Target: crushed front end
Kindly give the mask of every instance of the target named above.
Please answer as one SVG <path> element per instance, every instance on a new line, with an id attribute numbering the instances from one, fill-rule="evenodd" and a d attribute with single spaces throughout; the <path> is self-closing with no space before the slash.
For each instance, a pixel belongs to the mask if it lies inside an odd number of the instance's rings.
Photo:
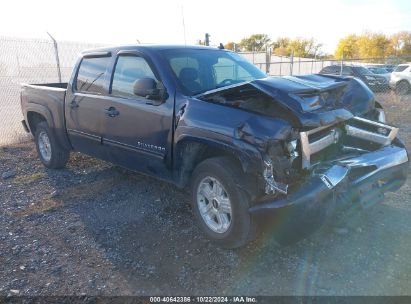
<path id="1" fill-rule="evenodd" d="M 276 227 L 283 232 L 293 231 L 294 236 L 290 238 L 287 233 L 287 241 L 296 238 L 301 238 L 309 231 L 308 226 L 315 227 L 334 211 L 353 206 L 366 207 L 382 201 L 385 192 L 398 190 L 404 183 L 407 175 L 409 159 L 404 145 L 397 137 L 398 129 L 381 122 L 374 121 L 361 117 L 354 117 L 346 121 L 337 124 L 315 128 L 307 131 L 301 131 L 285 145 L 284 150 L 289 162 L 278 160 L 278 153 L 268 153 L 264 162 L 265 195 L 261 198 L 250 208 L 250 212 L 256 216 L 276 215 L 281 218 L 281 227 Z"/>
<path id="2" fill-rule="evenodd" d="M 307 227 L 318 227 L 316 223 L 334 211 L 347 206 L 368 206 L 382 200 L 385 192 L 397 190 L 406 180 L 409 159 L 405 147 L 397 137 L 398 129 L 386 124 L 384 112 L 374 95 L 365 84 L 358 79 L 320 75 L 302 75 L 304 76 L 272 77 L 210 91 L 198 96 L 202 100 L 238 109 L 244 119 L 236 125 L 234 132 L 234 143 L 244 151 L 257 151 L 259 155 L 255 163 L 246 162 L 245 171 L 258 179 L 256 190 L 249 193 L 252 198 L 252 205 L 249 210 L 253 216 L 274 216 L 278 230 L 295 232 L 295 237 L 300 238 L 309 233 Z M 264 223 L 269 221 L 262 220 L 258 222 Z M 261 163 L 259 168 L 257 162 Z"/>

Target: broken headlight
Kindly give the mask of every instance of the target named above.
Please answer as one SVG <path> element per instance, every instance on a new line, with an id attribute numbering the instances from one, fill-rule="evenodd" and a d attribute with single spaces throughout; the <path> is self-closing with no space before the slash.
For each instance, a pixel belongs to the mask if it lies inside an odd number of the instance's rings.
<path id="1" fill-rule="evenodd" d="M 296 158 L 299 156 L 297 149 L 297 141 L 296 139 L 285 143 L 285 148 L 287 152 L 291 162 Z"/>
<path id="2" fill-rule="evenodd" d="M 297 145 L 297 140 L 293 140 L 291 141 L 286 143 L 286 148 L 288 152 L 288 153 L 292 154 L 291 153 L 295 152 Z"/>
<path id="3" fill-rule="evenodd" d="M 274 194 L 277 192 L 279 192 L 283 194 L 287 194 L 288 186 L 289 185 L 279 182 L 277 182 L 274 177 L 273 170 L 273 163 L 271 159 L 265 157 L 264 162 L 264 169 L 263 176 L 266 183 L 266 185 L 265 190 L 266 194 Z"/>

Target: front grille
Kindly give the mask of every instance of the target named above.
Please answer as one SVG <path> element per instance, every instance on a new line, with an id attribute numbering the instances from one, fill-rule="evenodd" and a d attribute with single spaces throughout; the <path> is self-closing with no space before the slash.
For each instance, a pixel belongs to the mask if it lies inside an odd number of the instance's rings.
<path id="1" fill-rule="evenodd" d="M 320 152 L 336 144 L 341 139 L 342 131 L 336 126 L 327 126 L 318 128 L 305 132 L 300 133 L 301 152 L 302 158 L 302 167 L 306 168 L 310 167 L 311 163 L 312 155 Z"/>
<path id="2" fill-rule="evenodd" d="M 360 117 L 355 117 L 342 124 L 321 127 L 304 132 L 300 132 L 301 164 L 303 168 L 309 168 L 312 164 L 322 160 L 330 160 L 340 158 L 344 152 L 351 153 L 365 153 L 377 149 L 382 146 L 388 146 L 394 139 L 398 132 L 398 128 L 387 125 L 381 122 L 377 122 Z"/>

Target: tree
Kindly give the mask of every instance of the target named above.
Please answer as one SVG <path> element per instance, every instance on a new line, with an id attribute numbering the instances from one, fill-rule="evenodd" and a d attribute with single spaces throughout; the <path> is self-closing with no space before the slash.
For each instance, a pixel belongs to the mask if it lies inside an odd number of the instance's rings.
<path id="1" fill-rule="evenodd" d="M 264 49 L 266 45 L 267 47 L 270 42 L 270 38 L 265 34 L 254 34 L 247 38 L 244 38 L 240 41 L 239 46 L 242 51 L 259 51 L 264 50 Z"/>
<path id="2" fill-rule="evenodd" d="M 278 39 L 271 44 L 272 49 L 274 54 L 280 56 L 289 56 L 291 52 L 289 48 L 290 43 L 291 39 L 287 37 L 279 37 Z"/>
<path id="3" fill-rule="evenodd" d="M 234 42 L 229 42 L 225 44 L 224 47 L 225 49 L 235 51 L 237 52 L 238 50 L 238 44 Z"/>
<path id="4" fill-rule="evenodd" d="M 359 37 L 354 34 L 352 34 L 340 39 L 335 52 L 335 58 L 338 59 L 349 59 L 359 57 L 358 44 Z"/>
<path id="5" fill-rule="evenodd" d="M 293 53 L 296 57 L 306 57 L 310 58 L 315 57 L 319 52 L 320 47 L 321 49 L 322 44 L 318 43 L 312 38 L 309 39 L 305 38 L 299 38 L 291 39 L 287 37 L 281 37 L 274 41 L 271 45 L 273 49 L 273 53 L 280 56 L 289 56 Z"/>
<path id="6" fill-rule="evenodd" d="M 357 42 L 358 46 L 359 56 L 362 58 L 384 58 L 389 55 L 390 47 L 390 41 L 385 34 L 367 32 L 367 33 L 362 34 L 359 38 Z"/>
<path id="7" fill-rule="evenodd" d="M 400 41 L 400 36 L 397 36 L 389 38 L 385 35 L 381 33 L 366 32 L 360 35 L 351 34 L 341 39 L 338 44 L 335 53 L 335 58 L 338 59 L 367 58 L 375 58 L 370 61 L 378 61 L 377 58 L 384 58 L 390 55 L 392 55 L 395 49 L 399 49 L 402 44 Z"/>
<path id="8" fill-rule="evenodd" d="M 317 43 L 313 38 L 308 39 L 304 38 L 298 38 L 291 40 L 288 47 L 291 53 L 292 51 L 295 57 L 308 57 L 310 58 L 315 56 L 322 45 L 322 44 Z"/>
<path id="9" fill-rule="evenodd" d="M 407 31 L 402 31 L 395 34 L 394 34 L 390 37 L 390 41 L 391 55 L 396 56 L 411 56 L 411 32 Z"/>

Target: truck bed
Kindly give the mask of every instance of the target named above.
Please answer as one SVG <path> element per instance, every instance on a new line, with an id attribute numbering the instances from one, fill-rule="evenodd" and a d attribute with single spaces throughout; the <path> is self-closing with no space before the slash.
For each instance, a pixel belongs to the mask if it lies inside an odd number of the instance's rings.
<path id="1" fill-rule="evenodd" d="M 28 122 L 28 126 L 33 133 L 33 126 L 29 124 L 32 121 L 29 116 L 39 112 L 44 118 L 45 117 L 50 127 L 57 133 L 57 137 L 61 142 L 60 144 L 67 147 L 68 140 L 65 129 L 65 120 L 64 116 L 65 106 L 65 99 L 68 83 L 45 83 L 43 84 L 22 84 L 21 99 L 21 104 L 23 112 L 25 116 L 25 121 Z"/>

